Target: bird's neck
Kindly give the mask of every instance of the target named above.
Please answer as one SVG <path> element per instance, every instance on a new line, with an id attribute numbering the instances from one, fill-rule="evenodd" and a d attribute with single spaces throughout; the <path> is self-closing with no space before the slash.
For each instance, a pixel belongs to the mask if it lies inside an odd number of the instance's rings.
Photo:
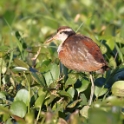
<path id="1" fill-rule="evenodd" d="M 62 46 L 64 42 L 67 38 L 63 41 L 62 40 L 57 50 L 58 54 L 62 49 Z"/>
<path id="2" fill-rule="evenodd" d="M 71 33 L 67 35 L 68 34 L 64 35 L 62 35 L 64 36 L 59 39 L 61 42 L 57 50 L 58 54 L 62 49 L 62 46 L 63 44 L 66 40 L 67 39 L 71 36 L 75 34 L 75 32 L 73 32 Z"/>

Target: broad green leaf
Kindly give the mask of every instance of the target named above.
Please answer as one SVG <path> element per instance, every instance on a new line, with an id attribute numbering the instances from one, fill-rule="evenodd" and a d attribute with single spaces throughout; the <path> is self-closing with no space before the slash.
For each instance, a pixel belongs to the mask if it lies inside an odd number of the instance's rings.
<path id="1" fill-rule="evenodd" d="M 112 86 L 112 94 L 116 96 L 123 97 L 124 97 L 124 81 L 116 81 Z"/>
<path id="2" fill-rule="evenodd" d="M 14 101 L 20 101 L 24 102 L 26 106 L 28 106 L 30 101 L 29 91 L 26 90 L 26 89 L 22 89 L 18 91 L 14 99 Z"/>
<path id="3" fill-rule="evenodd" d="M 55 81 L 59 79 L 60 74 L 60 70 L 58 65 L 56 64 L 52 64 L 50 71 L 52 75 L 53 80 Z"/>
<path id="4" fill-rule="evenodd" d="M 108 90 L 107 88 L 95 86 L 95 95 L 97 98 L 105 94 Z"/>
<path id="5" fill-rule="evenodd" d="M 118 45 L 116 44 L 115 46 L 116 48 L 121 61 L 124 62 L 123 54 L 122 54 Z"/>
<path id="6" fill-rule="evenodd" d="M 44 74 L 45 80 L 47 84 L 47 86 L 51 86 L 49 85 L 52 84 L 54 82 L 51 72 L 50 71 Z"/>
<path id="7" fill-rule="evenodd" d="M 46 88 L 46 84 L 44 80 L 44 78 L 42 74 L 37 72 L 31 72 L 32 77 L 33 77 L 36 82 L 42 85 L 42 87 Z"/>
<path id="8" fill-rule="evenodd" d="M 64 101 L 63 106 L 65 107 L 72 99 L 71 95 L 65 91 L 62 90 L 58 92 L 58 93 L 62 99 L 64 96 Z"/>
<path id="9" fill-rule="evenodd" d="M 116 96 L 110 96 L 105 100 L 107 104 L 108 103 L 109 103 L 114 106 L 123 106 L 124 104 L 124 99 L 121 99 Z"/>
<path id="10" fill-rule="evenodd" d="M 16 40 L 17 42 L 18 47 L 20 51 L 21 53 L 23 49 L 27 48 L 27 46 L 24 39 L 23 39 L 18 31 L 17 32 L 16 30 L 15 35 L 18 40 Z"/>
<path id="11" fill-rule="evenodd" d="M 82 101 L 81 100 L 80 105 L 81 107 L 88 104 L 88 101 L 84 93 L 82 93 L 80 94 L 80 98 Z"/>
<path id="12" fill-rule="evenodd" d="M 57 96 L 52 94 L 53 95 L 49 94 L 51 95 L 46 97 L 48 98 L 46 99 L 44 104 L 47 106 L 48 105 L 53 102 L 53 100 L 57 98 Z"/>
<path id="13" fill-rule="evenodd" d="M 3 122 L 5 122 L 10 118 L 12 117 L 10 115 L 6 113 L 5 115 L 5 113 L 1 116 L 4 116 L 2 118 Z"/>
<path id="14" fill-rule="evenodd" d="M 26 114 L 27 110 L 26 104 L 24 102 L 20 101 L 15 101 L 11 104 L 10 108 L 10 112 L 11 111 L 13 115 L 16 115 L 23 118 Z"/>
<path id="15" fill-rule="evenodd" d="M 44 101 L 46 96 L 46 92 L 42 92 L 42 93 L 37 99 L 35 103 L 35 107 L 38 108 L 42 107 Z"/>
<path id="16" fill-rule="evenodd" d="M 67 106 L 67 108 L 74 108 L 75 107 L 77 103 L 81 102 L 81 99 L 77 99 L 79 100 L 76 100 Z"/>
<path id="17" fill-rule="evenodd" d="M 116 68 L 117 67 L 115 59 L 112 55 L 109 59 L 109 64 L 112 68 Z"/>
<path id="18" fill-rule="evenodd" d="M 38 93 L 38 97 L 39 96 L 45 93 L 46 91 L 42 88 L 44 87 L 39 87 Z"/>
<path id="19" fill-rule="evenodd" d="M 88 118 L 88 111 L 90 107 L 88 106 L 84 106 L 80 111 L 80 113 L 83 117 Z"/>
<path id="20" fill-rule="evenodd" d="M 65 91 L 59 91 L 58 93 L 60 96 L 67 97 L 72 99 L 71 95 Z"/>
<path id="21" fill-rule="evenodd" d="M 122 37 L 116 36 L 115 38 L 114 36 L 116 43 L 120 43 L 124 44 L 123 40 L 124 42 L 124 37 Z M 123 30 L 122 29 L 122 31 L 123 31 Z"/>
<path id="22" fill-rule="evenodd" d="M 56 64 L 52 64 L 50 68 L 50 72 L 49 70 L 48 72 L 44 74 L 45 79 L 48 86 L 52 83 L 58 80 L 60 75 L 60 70 L 58 65 Z"/>
<path id="23" fill-rule="evenodd" d="M 14 119 L 10 118 L 6 121 L 6 124 L 13 124 L 13 120 Z"/>
<path id="24" fill-rule="evenodd" d="M 65 87 L 68 87 L 69 85 L 73 85 L 72 86 L 76 83 L 77 79 L 75 75 L 71 74 L 67 75 L 69 76 L 66 82 L 65 83 Z"/>
<path id="25" fill-rule="evenodd" d="M 82 2 L 85 6 L 90 7 L 91 4 L 92 6 L 92 1 L 90 0 L 86 0 L 88 1 L 81 1 L 81 4 Z"/>
<path id="26" fill-rule="evenodd" d="M 11 115 L 11 114 L 10 110 L 6 107 L 4 107 L 0 105 L 0 114 L 6 114 Z"/>
<path id="27" fill-rule="evenodd" d="M 27 113 L 25 117 L 26 123 L 29 124 L 33 124 L 34 122 L 34 112 L 29 112 L 31 113 Z"/>
<path id="28" fill-rule="evenodd" d="M 28 70 L 29 67 L 26 63 L 21 60 L 20 60 L 16 58 L 15 57 L 14 62 L 17 66 L 27 68 Z"/>
<path id="29" fill-rule="evenodd" d="M 41 67 L 41 63 L 38 63 L 40 67 L 40 71 L 42 72 L 46 72 L 49 71 L 48 65 L 52 62 L 51 61 L 50 59 L 46 59 L 42 61 L 40 62 L 42 62 L 42 66 Z M 46 56 L 46 55 L 45 54 L 45 56 Z"/>
<path id="30" fill-rule="evenodd" d="M 0 92 L 0 99 L 6 100 L 6 97 L 4 93 Z"/>
<path id="31" fill-rule="evenodd" d="M 68 70 L 60 61 L 60 75 L 65 77 L 66 79 L 69 75 L 70 78 L 70 73 L 68 76 Z"/>
<path id="32" fill-rule="evenodd" d="M 7 68 L 6 67 L 6 63 L 4 59 L 2 58 L 0 58 L 0 73 L 4 74 L 6 72 Z"/>
<path id="33" fill-rule="evenodd" d="M 4 46 L 0 46 L 0 52 L 7 52 L 8 51 L 10 47 L 6 46 L 2 45 Z"/>
<path id="34" fill-rule="evenodd" d="M 110 37 L 110 35 L 107 39 L 106 45 L 107 44 L 111 50 L 113 50 L 115 46 L 115 41 L 114 37 Z"/>
<path id="35" fill-rule="evenodd" d="M 68 88 L 67 93 L 69 93 L 73 99 L 75 94 L 75 89 L 73 87 L 69 87 L 71 88 Z"/>
<path id="36" fill-rule="evenodd" d="M 117 113 L 115 117 L 115 113 L 113 113 L 110 111 L 106 112 L 108 111 L 104 111 L 98 108 L 90 108 L 88 114 L 88 119 L 89 117 L 88 121 L 89 119 L 88 123 L 91 124 L 117 124 L 118 122 L 118 117 L 121 115 Z"/>
<path id="37" fill-rule="evenodd" d="M 14 11 L 10 10 L 6 10 L 4 14 L 4 18 L 6 22 L 7 20 L 7 24 L 8 22 L 10 26 L 11 25 L 14 19 L 15 13 Z"/>
<path id="38" fill-rule="evenodd" d="M 102 44 L 101 46 L 100 44 L 100 48 L 103 55 L 104 54 L 108 51 L 107 50 L 106 46 Z"/>
<path id="39" fill-rule="evenodd" d="M 4 57 L 6 54 L 5 52 L 0 52 L 0 58 Z"/>
<path id="40" fill-rule="evenodd" d="M 82 79 L 82 80 L 78 86 L 76 86 L 76 90 L 78 91 L 78 94 L 81 92 L 85 91 L 88 87 L 90 83 L 91 82 L 86 79 Z"/>

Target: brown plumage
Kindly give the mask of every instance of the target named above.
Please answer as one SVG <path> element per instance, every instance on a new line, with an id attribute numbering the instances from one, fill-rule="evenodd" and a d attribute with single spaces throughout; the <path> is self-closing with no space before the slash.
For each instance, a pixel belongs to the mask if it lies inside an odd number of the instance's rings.
<path id="1" fill-rule="evenodd" d="M 109 68 L 106 61 L 105 60 L 100 50 L 100 49 L 96 43 L 91 39 L 83 35 L 77 34 L 69 27 L 67 26 L 63 26 L 58 29 L 56 34 L 47 41 L 48 42 L 52 41 L 53 40 L 57 40 L 61 41 L 60 45 L 59 46 L 57 52 L 58 50 L 58 55 L 61 62 L 63 64 L 68 68 L 74 70 L 82 72 L 94 72 L 94 71 L 98 73 L 102 73 L 108 69 Z M 89 103 L 90 106 L 93 98 L 94 90 L 94 85 L 92 76 L 90 73 L 91 84 L 92 82 L 91 93 Z"/>
<path id="2" fill-rule="evenodd" d="M 73 70 L 82 71 L 90 72 L 94 71 L 103 73 L 108 67 L 106 62 L 103 57 L 99 48 L 91 39 L 87 37 L 82 35 L 75 34 L 70 36 L 64 41 L 64 42 L 61 47 L 62 48 L 59 52 L 59 58 L 62 63 L 68 68 Z"/>
<path id="3" fill-rule="evenodd" d="M 57 31 L 56 35 L 51 38 L 48 42 L 54 39 L 62 41 L 58 49 L 58 54 L 59 58 L 62 63 L 63 64 L 68 68 L 73 70 L 80 71 L 85 72 L 83 71 L 90 72 L 94 71 L 98 73 L 102 73 L 108 69 L 108 67 L 107 63 L 104 58 L 100 50 L 100 49 L 96 43 L 91 39 L 83 35 L 77 34 L 69 27 L 67 26 L 61 26 Z"/>

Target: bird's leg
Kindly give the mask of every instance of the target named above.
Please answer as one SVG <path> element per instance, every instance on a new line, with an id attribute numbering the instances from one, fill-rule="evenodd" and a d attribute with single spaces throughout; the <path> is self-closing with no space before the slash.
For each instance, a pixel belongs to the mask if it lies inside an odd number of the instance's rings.
<path id="1" fill-rule="evenodd" d="M 90 96 L 89 105 L 91 105 L 93 99 L 94 91 L 94 83 L 92 73 L 90 73 L 91 86 L 91 92 Z"/>

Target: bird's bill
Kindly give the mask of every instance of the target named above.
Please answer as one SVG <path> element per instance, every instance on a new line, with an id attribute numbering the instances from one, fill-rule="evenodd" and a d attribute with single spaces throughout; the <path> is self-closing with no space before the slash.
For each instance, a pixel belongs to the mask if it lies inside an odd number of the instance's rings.
<path id="1" fill-rule="evenodd" d="M 55 39 L 52 37 L 48 39 L 45 43 L 49 43 L 53 41 Z"/>
<path id="2" fill-rule="evenodd" d="M 54 40 L 56 40 L 57 35 L 55 35 L 53 36 L 46 41 L 45 43 L 49 43 L 53 41 Z"/>

